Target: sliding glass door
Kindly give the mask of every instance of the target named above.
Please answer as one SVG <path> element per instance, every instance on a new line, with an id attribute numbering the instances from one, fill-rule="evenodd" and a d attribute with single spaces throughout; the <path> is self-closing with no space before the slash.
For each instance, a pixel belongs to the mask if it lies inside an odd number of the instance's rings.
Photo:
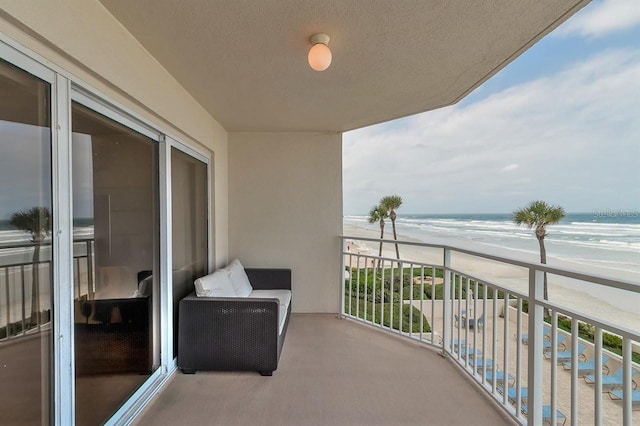
<path id="1" fill-rule="evenodd" d="M 178 337 L 179 305 L 180 300 L 194 291 L 194 281 L 207 273 L 208 263 L 208 213 L 207 164 L 173 147 L 171 151 L 172 226 L 172 256 L 173 324 L 174 357 L 178 352 Z"/>
<path id="2" fill-rule="evenodd" d="M 159 254 L 158 143 L 74 101 L 72 108 L 74 274 L 74 303 L 76 410 L 76 425 L 99 425 L 109 418 L 159 366 Z"/>
<path id="3" fill-rule="evenodd" d="M 52 177 L 51 160 L 52 154 L 51 117 L 51 85 L 0 59 L 0 424 L 38 425 L 51 423 L 52 383 L 52 344 L 53 292 L 52 269 L 53 256 L 51 231 L 52 223 Z"/>
<path id="4" fill-rule="evenodd" d="M 209 241 L 209 159 L 157 130 L 152 124 L 110 103 L 85 85 L 59 73 L 25 53 L 0 41 L 0 424 L 31 425 L 68 424 L 97 425 L 129 419 L 149 393 L 159 388 L 162 376 L 175 367 L 172 356 L 178 356 L 178 302 L 194 290 L 193 281 L 207 273 L 210 264 Z"/>

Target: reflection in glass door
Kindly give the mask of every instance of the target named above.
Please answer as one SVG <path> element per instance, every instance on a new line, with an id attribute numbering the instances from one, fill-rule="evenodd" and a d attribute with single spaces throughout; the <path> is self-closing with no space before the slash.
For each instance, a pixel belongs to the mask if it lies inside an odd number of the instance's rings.
<path id="1" fill-rule="evenodd" d="M 194 281 L 198 278 L 207 274 L 208 262 L 208 207 L 207 168 L 206 164 L 172 147 L 171 154 L 172 217 L 172 273 L 174 337 L 174 358 L 178 352 L 178 327 L 179 301 L 194 291 Z"/>
<path id="2" fill-rule="evenodd" d="M 158 170 L 158 144 L 126 127 L 77 103 L 72 104 L 74 272 L 74 301 L 76 416 L 76 425 L 96 425 L 104 423 L 155 370 L 159 363 L 159 298 L 158 259 L 159 235 Z"/>
<path id="3" fill-rule="evenodd" d="M 52 395 L 52 293 L 52 263 L 53 259 L 51 229 L 52 222 L 51 177 L 51 154 L 50 85 L 15 67 L 0 60 L 0 424 L 36 425 L 50 424 Z"/>

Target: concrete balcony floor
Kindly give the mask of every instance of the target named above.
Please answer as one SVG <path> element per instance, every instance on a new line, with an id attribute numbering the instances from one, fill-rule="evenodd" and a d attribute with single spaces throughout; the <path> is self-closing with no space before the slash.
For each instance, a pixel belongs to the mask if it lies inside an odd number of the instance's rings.
<path id="1" fill-rule="evenodd" d="M 407 340 L 348 320 L 341 320 L 334 315 L 312 314 L 292 315 L 278 370 L 270 377 L 262 377 L 256 372 L 199 372 L 195 375 L 185 375 L 178 371 L 137 420 L 135 424 L 142 425 L 299 425 L 490 425 L 514 424 L 476 384 L 448 359 L 441 357 L 438 352 Z"/>

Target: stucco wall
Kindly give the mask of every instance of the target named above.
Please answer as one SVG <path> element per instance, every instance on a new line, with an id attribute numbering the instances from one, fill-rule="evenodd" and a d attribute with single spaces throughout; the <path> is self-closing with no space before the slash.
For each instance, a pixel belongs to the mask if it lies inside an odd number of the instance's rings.
<path id="1" fill-rule="evenodd" d="M 215 264 L 220 265 L 226 262 L 228 253 L 227 212 L 227 133 L 133 37 L 97 0 L 21 1 L 4 1 L 0 2 L 0 32 L 40 56 L 45 65 L 85 82 L 114 101 L 162 128 L 186 144 L 210 151 L 213 157 L 214 185 L 212 189 L 214 210 L 215 238 Z"/>
<path id="2" fill-rule="evenodd" d="M 292 269 L 293 307 L 294 312 L 339 312 L 339 275 L 340 265 L 338 236 L 342 233 L 342 140 L 341 134 L 277 133 L 229 133 L 229 236 L 230 258 L 239 258 L 246 266 L 263 267 L 286 267 Z"/>

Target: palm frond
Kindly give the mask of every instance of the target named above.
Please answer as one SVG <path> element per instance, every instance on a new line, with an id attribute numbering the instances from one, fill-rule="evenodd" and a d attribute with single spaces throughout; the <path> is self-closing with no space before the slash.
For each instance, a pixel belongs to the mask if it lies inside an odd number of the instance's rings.
<path id="1" fill-rule="evenodd" d="M 398 209 L 402 204 L 402 199 L 400 196 L 396 195 L 390 195 L 383 197 L 380 201 L 380 205 L 384 207 L 387 211 L 392 211 Z"/>
<path id="2" fill-rule="evenodd" d="M 518 225 L 526 225 L 529 229 L 534 227 L 544 229 L 545 226 L 549 224 L 555 224 L 565 217 L 565 213 L 563 208 L 559 206 L 552 206 L 543 201 L 537 200 L 532 202 L 525 207 L 517 210 L 513 212 L 513 221 Z"/>

